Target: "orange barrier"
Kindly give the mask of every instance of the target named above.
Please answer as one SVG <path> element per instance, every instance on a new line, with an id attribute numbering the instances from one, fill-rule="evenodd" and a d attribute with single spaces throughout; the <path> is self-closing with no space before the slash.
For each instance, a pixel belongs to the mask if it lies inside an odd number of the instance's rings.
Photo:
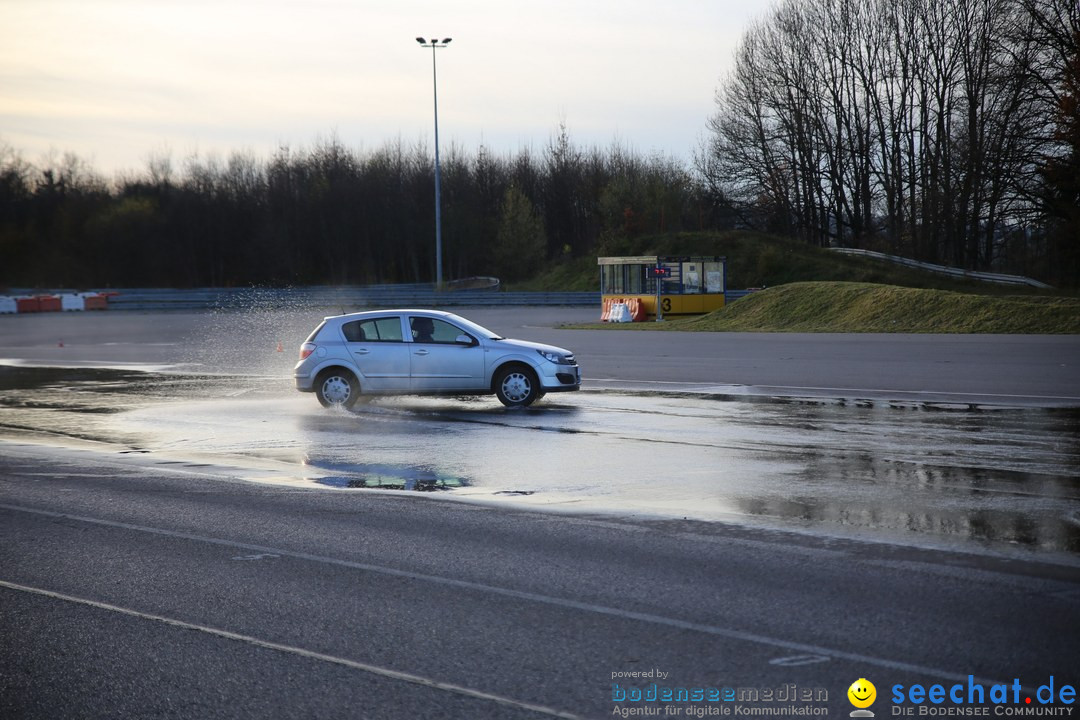
<path id="1" fill-rule="evenodd" d="M 109 297 L 117 295 L 117 292 L 103 292 L 99 293 L 87 292 L 86 293 L 40 294 L 29 296 L 0 296 L 0 314 L 13 313 L 29 313 L 90 310 L 107 310 Z"/>
<path id="2" fill-rule="evenodd" d="M 611 310 L 613 305 L 620 301 L 613 298 L 604 298 L 602 304 L 601 322 L 609 322 L 611 318 Z"/>
<path id="3" fill-rule="evenodd" d="M 104 294 L 99 294 L 95 295 L 87 295 L 83 297 L 85 310 L 106 310 L 108 306 L 108 295 Z"/>
<path id="4" fill-rule="evenodd" d="M 62 302 L 60 296 L 48 295 L 39 295 L 37 298 L 40 312 L 58 312 L 62 310 Z"/>

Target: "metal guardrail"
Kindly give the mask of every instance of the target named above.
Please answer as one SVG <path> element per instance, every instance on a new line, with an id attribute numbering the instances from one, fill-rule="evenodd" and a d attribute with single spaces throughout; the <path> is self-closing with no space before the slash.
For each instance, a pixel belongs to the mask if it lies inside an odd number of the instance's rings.
<path id="1" fill-rule="evenodd" d="M 100 291 L 109 293 L 108 308 L 112 310 L 142 312 L 175 311 L 235 310 L 271 307 L 349 312 L 367 308 L 479 306 L 592 306 L 601 307 L 601 292 L 513 292 L 482 290 L 437 291 L 426 285 L 395 285 L 276 288 L 204 288 L 182 289 L 158 288 L 134 288 Z M 725 293 L 727 302 L 738 300 L 751 292 L 747 290 L 730 290 Z M 12 289 L 12 295 L 32 295 L 39 291 Z"/>
<path id="2" fill-rule="evenodd" d="M 850 255 L 869 257 L 929 271 L 953 276 L 1003 284 L 1024 285 L 1046 289 L 1053 289 L 1050 285 L 1034 279 L 1022 276 L 974 271 L 922 262 L 873 251 L 851 248 L 829 248 L 833 251 Z"/>
<path id="3" fill-rule="evenodd" d="M 744 289 L 746 290 L 725 290 L 725 303 L 730 303 L 745 297 L 757 291 L 755 290 Z"/>
<path id="4" fill-rule="evenodd" d="M 524 306 L 600 306 L 600 292 L 510 292 L 465 290 L 437 292 L 430 286 L 400 285 L 365 286 L 274 288 L 196 288 L 192 289 L 136 288 L 110 290 L 108 309 L 124 311 L 164 311 L 241 310 L 250 308 L 273 307 L 304 309 L 323 309 L 353 311 L 361 308 L 392 307 L 428 307 L 509 305 Z"/>

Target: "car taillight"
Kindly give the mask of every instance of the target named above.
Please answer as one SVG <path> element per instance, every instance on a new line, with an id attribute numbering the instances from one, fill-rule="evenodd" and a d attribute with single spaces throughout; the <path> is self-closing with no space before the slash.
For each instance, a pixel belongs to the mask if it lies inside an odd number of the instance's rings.
<path id="1" fill-rule="evenodd" d="M 316 345 L 312 343 L 305 343 L 300 347 L 299 358 L 301 360 L 303 360 L 310 356 L 316 349 Z"/>

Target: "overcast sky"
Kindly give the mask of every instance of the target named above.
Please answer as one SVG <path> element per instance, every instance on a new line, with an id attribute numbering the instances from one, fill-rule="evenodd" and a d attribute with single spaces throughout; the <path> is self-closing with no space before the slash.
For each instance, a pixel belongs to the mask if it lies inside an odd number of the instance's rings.
<path id="1" fill-rule="evenodd" d="M 471 155 L 482 143 L 497 153 L 544 147 L 562 121 L 575 144 L 608 147 L 616 140 L 639 153 L 658 152 L 688 159 L 702 136 L 717 88 L 745 27 L 769 9 L 771 0 L 385 0 L 0 0 L 0 140 L 37 164 L 48 152 L 74 151 L 103 173 L 144 169 L 150 156 L 170 155 L 178 168 L 192 154 L 225 156 L 238 149 L 266 159 L 282 144 L 301 149 L 334 134 L 346 147 L 371 151 L 390 141 L 433 143 L 432 51 L 418 46 L 416 36 L 454 39 L 437 54 L 440 147 L 455 143 Z"/>

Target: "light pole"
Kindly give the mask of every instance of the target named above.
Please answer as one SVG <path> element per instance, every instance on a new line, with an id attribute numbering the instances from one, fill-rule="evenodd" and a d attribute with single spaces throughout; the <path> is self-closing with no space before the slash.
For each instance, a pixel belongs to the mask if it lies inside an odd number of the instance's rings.
<path id="1" fill-rule="evenodd" d="M 442 252 L 441 229 L 441 203 L 440 199 L 441 185 L 439 150 L 437 94 L 436 48 L 446 48 L 453 38 L 446 38 L 440 41 L 434 37 L 429 41 L 422 37 L 417 37 L 416 41 L 424 48 L 431 47 L 433 59 L 434 116 L 435 173 L 435 214 L 436 256 L 436 289 L 442 290 Z"/>

